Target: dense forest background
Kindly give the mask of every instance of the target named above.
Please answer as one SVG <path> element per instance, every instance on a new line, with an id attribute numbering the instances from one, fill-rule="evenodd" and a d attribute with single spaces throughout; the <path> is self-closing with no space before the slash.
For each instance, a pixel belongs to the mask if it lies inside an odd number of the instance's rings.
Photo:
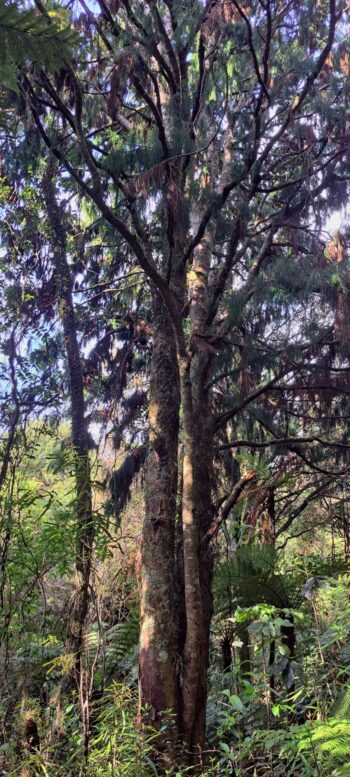
<path id="1" fill-rule="evenodd" d="M 38 0 L 17 3 L 0 0 L 0 774 L 63 777 L 183 777 L 190 774 L 229 777 L 350 777 L 350 237 L 348 204 L 350 173 L 350 5 L 344 0 Z"/>

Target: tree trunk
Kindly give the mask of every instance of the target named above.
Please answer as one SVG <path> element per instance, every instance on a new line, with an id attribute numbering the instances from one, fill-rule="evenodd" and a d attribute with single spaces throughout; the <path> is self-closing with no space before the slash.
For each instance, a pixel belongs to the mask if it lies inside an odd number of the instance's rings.
<path id="1" fill-rule="evenodd" d="M 290 693 L 294 692 L 295 688 L 294 680 L 290 681 L 289 678 L 289 671 L 290 665 L 295 659 L 296 640 L 296 636 L 293 617 L 289 612 L 288 616 L 283 610 L 281 613 L 281 618 L 286 619 L 292 624 L 289 626 L 282 625 L 280 629 L 282 646 L 283 645 L 288 648 L 289 653 L 288 656 L 288 663 L 284 673 L 286 680 L 288 681 L 287 688 Z"/>
<path id="2" fill-rule="evenodd" d="M 271 639 L 270 643 L 269 656 L 269 674 L 270 696 L 270 700 L 273 704 L 276 698 L 275 683 L 274 667 L 276 652 L 276 643 L 275 639 Z"/>
<path id="3" fill-rule="evenodd" d="M 192 368 L 196 375 L 193 379 L 193 397 L 195 418 L 201 419 L 195 428 L 195 502 L 198 513 L 199 535 L 199 557 L 200 583 L 202 603 L 202 626 L 199 682 L 197 691 L 196 712 L 193 734 L 193 741 L 195 748 L 203 749 L 204 745 L 207 696 L 207 676 L 209 664 L 209 649 L 210 627 L 213 610 L 212 585 L 213 569 L 213 559 L 212 544 L 203 540 L 212 525 L 214 512 L 212 501 L 213 430 L 210 400 L 206 386 L 208 379 L 211 360 L 199 353 L 193 361 Z"/>
<path id="4" fill-rule="evenodd" d="M 52 246 L 59 316 L 62 324 L 68 367 L 70 392 L 72 436 L 75 476 L 77 539 L 76 560 L 76 590 L 69 627 L 68 642 L 68 651 L 74 655 L 73 679 L 78 683 L 81 677 L 83 641 L 84 630 L 89 604 L 89 592 L 94 532 L 92 508 L 92 494 L 87 423 L 85 417 L 85 409 L 83 385 L 83 375 L 72 294 L 72 281 L 70 269 L 67 259 L 66 232 L 62 221 L 60 207 L 56 198 L 53 181 L 54 167 L 49 167 L 43 179 L 43 188 L 49 222 L 52 234 Z"/>
<path id="5" fill-rule="evenodd" d="M 201 339 L 205 336 L 208 311 L 208 278 L 215 227 L 213 226 L 199 245 L 194 255 L 192 268 L 193 276 L 190 288 L 191 306 L 191 332 L 188 351 L 190 358 L 179 350 L 184 439 L 183 501 L 184 559 L 186 616 L 186 638 L 184 652 L 183 714 L 184 736 L 192 760 L 200 760 L 205 743 L 205 727 L 210 626 L 213 606 L 211 589 L 213 565 L 211 544 L 202 542 L 213 521 L 212 493 L 213 430 L 208 385 L 213 349 L 207 348 Z"/>
<path id="6" fill-rule="evenodd" d="M 148 706 L 147 720 L 158 728 L 165 710 L 173 714 L 170 754 L 178 734 L 180 702 L 179 670 L 177 640 L 177 597 L 175 547 L 175 518 L 176 512 L 178 440 L 180 396 L 178 370 L 173 330 L 160 296 L 154 294 L 155 322 L 149 397 L 149 451 L 146 472 L 145 495 L 145 515 L 142 537 L 141 635 L 140 640 L 140 691 L 141 703 Z"/>
<path id="7" fill-rule="evenodd" d="M 250 653 L 250 648 L 249 633 L 247 628 L 243 628 L 239 633 L 242 643 L 239 653 L 240 657 L 240 669 L 242 677 L 249 680 L 251 679 L 251 670 L 252 672 Z"/>
<path id="8" fill-rule="evenodd" d="M 193 737 L 197 710 L 197 700 L 201 668 L 201 641 L 204 628 L 199 556 L 199 515 L 196 502 L 196 454 L 190 371 L 190 363 L 185 354 L 181 354 L 179 358 L 181 389 L 181 397 L 183 413 L 183 444 L 184 448 L 183 471 L 182 515 L 186 620 L 186 635 L 184 648 L 183 685 L 183 733 L 188 750 L 191 756 L 195 745 Z"/>
<path id="9" fill-rule="evenodd" d="M 211 499 L 212 435 L 210 411 L 207 394 L 203 386 L 203 372 L 200 381 L 201 391 L 194 378 L 191 382 L 189 363 L 180 358 L 180 365 L 184 436 L 183 493 L 183 512 L 185 597 L 186 611 L 186 637 L 184 649 L 183 712 L 183 729 L 185 741 L 190 755 L 190 761 L 200 759 L 204 747 L 207 692 L 207 674 L 209 662 L 209 640 L 212 611 L 212 595 L 211 590 L 213 562 L 210 543 L 201 543 L 212 523 L 213 513 Z M 195 405 L 192 398 L 194 394 Z"/>

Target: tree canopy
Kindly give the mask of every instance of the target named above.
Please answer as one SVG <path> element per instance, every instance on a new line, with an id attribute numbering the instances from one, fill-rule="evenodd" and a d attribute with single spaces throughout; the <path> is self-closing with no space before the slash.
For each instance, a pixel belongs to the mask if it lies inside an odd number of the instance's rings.
<path id="1" fill-rule="evenodd" d="M 275 775 L 341 777 L 350 774 L 349 725 L 349 429 L 349 149 L 350 41 L 349 10 L 346 1 L 209 0 L 36 2 L 0 4 L 0 208 L 1 343 L 0 582 L 1 758 L 7 773 L 62 775 Z"/>

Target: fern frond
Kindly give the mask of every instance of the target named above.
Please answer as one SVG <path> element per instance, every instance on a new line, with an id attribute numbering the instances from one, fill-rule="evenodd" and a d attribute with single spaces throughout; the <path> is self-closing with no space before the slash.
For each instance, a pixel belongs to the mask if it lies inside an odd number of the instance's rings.
<path id="1" fill-rule="evenodd" d="M 350 762 L 348 763 L 335 769 L 332 773 L 332 777 L 350 777 Z"/>
<path id="2" fill-rule="evenodd" d="M 96 622 L 91 625 L 85 636 L 85 648 L 93 657 L 97 649 L 101 639 L 100 629 L 102 624 L 103 632 L 103 649 L 100 653 L 100 660 L 103 661 L 104 667 L 108 667 L 108 676 L 112 677 L 117 675 L 121 677 L 130 676 L 134 673 L 137 667 L 138 657 L 138 648 L 140 624 L 139 612 L 136 610 L 130 612 L 126 619 L 106 628 L 107 624 L 103 623 L 99 625 Z"/>
<path id="3" fill-rule="evenodd" d="M 106 641 L 106 654 L 110 660 L 114 659 L 114 663 L 119 662 L 127 658 L 130 653 L 133 653 L 138 644 L 139 632 L 140 625 L 138 613 L 134 612 L 129 615 L 127 619 L 112 626 L 107 632 L 105 637 Z"/>
<path id="4" fill-rule="evenodd" d="M 313 741 L 320 753 L 329 753 L 335 758 L 342 758 L 350 755 L 350 721 L 346 720 L 340 720 L 329 718 L 327 722 L 317 725 L 312 736 Z"/>
<path id="5" fill-rule="evenodd" d="M 222 612 L 222 604 L 229 586 L 235 597 L 239 599 L 242 606 L 246 607 L 262 603 L 272 605 L 281 609 L 293 608 L 293 591 L 286 578 L 276 572 L 277 561 L 275 548 L 270 544 L 260 545 L 253 544 L 242 546 L 237 550 L 232 560 L 228 563 L 221 564 L 217 570 L 215 581 L 215 591 L 220 603 L 219 608 Z"/>
<path id="6" fill-rule="evenodd" d="M 343 719 L 350 719 L 350 686 L 348 685 L 340 691 L 333 703 L 331 711 L 332 716 L 336 718 Z"/>

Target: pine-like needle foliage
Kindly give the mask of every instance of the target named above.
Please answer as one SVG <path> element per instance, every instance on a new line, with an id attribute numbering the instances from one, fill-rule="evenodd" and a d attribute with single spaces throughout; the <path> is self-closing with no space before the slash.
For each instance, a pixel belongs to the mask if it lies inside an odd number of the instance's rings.
<path id="1" fill-rule="evenodd" d="M 68 56 L 70 46 L 75 36 L 73 32 L 67 28 L 59 29 L 55 22 L 48 16 L 38 15 L 32 10 L 21 10 L 18 3 L 13 2 L 9 3 L 4 0 L 0 0 L 0 86 L 7 87 L 17 91 L 16 77 L 18 67 L 28 62 L 38 66 L 44 66 L 52 70 L 58 68 Z"/>

